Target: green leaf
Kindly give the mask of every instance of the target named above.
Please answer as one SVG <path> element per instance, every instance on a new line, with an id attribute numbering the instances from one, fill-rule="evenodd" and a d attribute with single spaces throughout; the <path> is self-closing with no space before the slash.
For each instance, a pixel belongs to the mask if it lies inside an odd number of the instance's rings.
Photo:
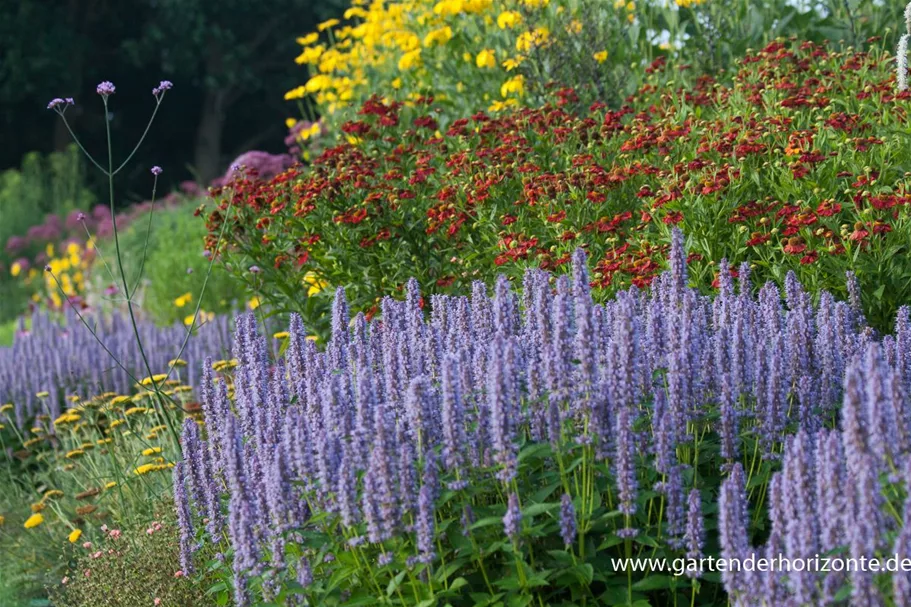
<path id="1" fill-rule="evenodd" d="M 227 590 L 228 586 L 225 582 L 218 582 L 207 590 L 204 595 L 208 596 L 220 592 Z"/>
<path id="2" fill-rule="evenodd" d="M 386 590 L 387 596 L 391 596 L 396 590 L 399 586 L 406 575 L 408 570 L 403 570 L 396 575 L 389 583 Z"/>
<path id="3" fill-rule="evenodd" d="M 673 577 L 666 575 L 656 574 L 654 575 L 650 575 L 634 583 L 632 587 L 637 590 L 643 591 L 665 589 L 672 587 L 673 583 Z"/>
<path id="4" fill-rule="evenodd" d="M 555 503 L 539 503 L 535 504 L 532 504 L 523 509 L 522 511 L 523 517 L 532 518 L 543 513 L 551 511 L 559 507 L 559 504 Z"/>
<path id="5" fill-rule="evenodd" d="M 490 516 L 478 520 L 471 526 L 471 530 L 476 530 L 488 526 L 496 524 L 502 524 L 502 516 Z"/>
<path id="6" fill-rule="evenodd" d="M 454 591 L 459 589 L 467 585 L 468 581 L 463 577 L 457 577 L 449 586 L 449 590 Z"/>
<path id="7" fill-rule="evenodd" d="M 581 583 L 586 586 L 591 584 L 593 580 L 594 572 L 593 566 L 589 563 L 580 563 L 565 571 L 574 576 Z"/>

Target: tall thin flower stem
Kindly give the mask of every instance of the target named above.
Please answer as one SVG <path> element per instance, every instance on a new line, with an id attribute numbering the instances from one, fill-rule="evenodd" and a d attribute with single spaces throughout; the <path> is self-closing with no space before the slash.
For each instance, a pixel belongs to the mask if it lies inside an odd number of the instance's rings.
<path id="1" fill-rule="evenodd" d="M 140 258 L 140 265 L 133 290 L 134 294 L 137 291 L 141 282 L 145 264 L 151 232 L 153 215 L 154 213 L 155 198 L 157 189 L 158 173 L 154 173 L 154 176 L 150 209 L 149 212 L 149 218 L 143 248 L 143 252 Z"/>

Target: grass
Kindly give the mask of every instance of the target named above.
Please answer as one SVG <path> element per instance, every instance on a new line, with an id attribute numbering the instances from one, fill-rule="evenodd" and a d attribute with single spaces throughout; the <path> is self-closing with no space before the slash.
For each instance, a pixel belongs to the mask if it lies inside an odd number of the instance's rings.
<path id="1" fill-rule="evenodd" d="M 0 325 L 0 347 L 11 346 L 13 342 L 17 324 L 17 320 L 12 320 Z M 2 586 L 0 586 L 0 592 L 2 592 Z M 0 584 L 2 584 L 2 579 L 0 579 Z M 4 602 L 0 604 L 6 605 L 6 603 Z M 2 597 L 1 593 L 0 597 Z"/>

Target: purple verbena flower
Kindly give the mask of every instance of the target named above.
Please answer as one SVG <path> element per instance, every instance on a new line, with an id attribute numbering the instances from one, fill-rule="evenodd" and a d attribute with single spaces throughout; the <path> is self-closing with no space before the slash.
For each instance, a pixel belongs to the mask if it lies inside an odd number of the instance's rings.
<path id="1" fill-rule="evenodd" d="M 115 93 L 115 86 L 109 81 L 102 81 L 96 88 L 96 92 L 105 99 L 111 95 Z"/>

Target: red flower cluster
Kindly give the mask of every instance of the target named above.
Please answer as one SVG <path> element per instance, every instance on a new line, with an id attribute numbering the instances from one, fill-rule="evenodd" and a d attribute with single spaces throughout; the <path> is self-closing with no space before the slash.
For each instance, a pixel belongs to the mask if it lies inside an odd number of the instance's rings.
<path id="1" fill-rule="evenodd" d="M 615 110 L 596 103 L 580 116 L 564 110 L 577 100 L 572 89 L 558 89 L 554 105 L 491 116 L 481 113 L 441 126 L 434 117 L 432 98 L 408 107 L 371 98 L 343 131 L 359 140 L 329 148 L 306 169 L 296 167 L 266 182 L 237 181 L 216 194 L 220 205 L 209 217 L 211 247 L 230 204 L 241 218 L 231 228 L 229 246 L 261 262 L 289 268 L 288 285 L 300 283 L 294 272 L 315 271 L 333 284 L 360 285 L 367 301 L 398 287 L 411 275 L 439 287 L 464 289 L 470 281 L 503 271 L 517 277 L 529 264 L 551 269 L 563 265 L 577 246 L 586 246 L 597 268 L 592 285 L 605 289 L 648 284 L 661 269 L 671 226 L 680 225 L 691 239 L 696 258 L 694 275 L 705 276 L 697 260 L 756 261 L 760 279 L 781 275 L 776 266 L 815 274 L 807 282 L 838 290 L 850 252 L 880 250 L 870 245 L 906 223 L 911 195 L 897 166 L 909 166 L 906 146 L 888 147 L 886 133 L 907 120 L 908 94 L 896 95 L 888 58 L 859 53 L 833 53 L 818 45 L 776 42 L 745 58 L 730 87 L 701 76 L 692 87 L 672 90 L 657 85 L 665 67 L 659 60 L 648 69 L 654 78 Z M 890 172 L 887 181 L 870 167 Z"/>

